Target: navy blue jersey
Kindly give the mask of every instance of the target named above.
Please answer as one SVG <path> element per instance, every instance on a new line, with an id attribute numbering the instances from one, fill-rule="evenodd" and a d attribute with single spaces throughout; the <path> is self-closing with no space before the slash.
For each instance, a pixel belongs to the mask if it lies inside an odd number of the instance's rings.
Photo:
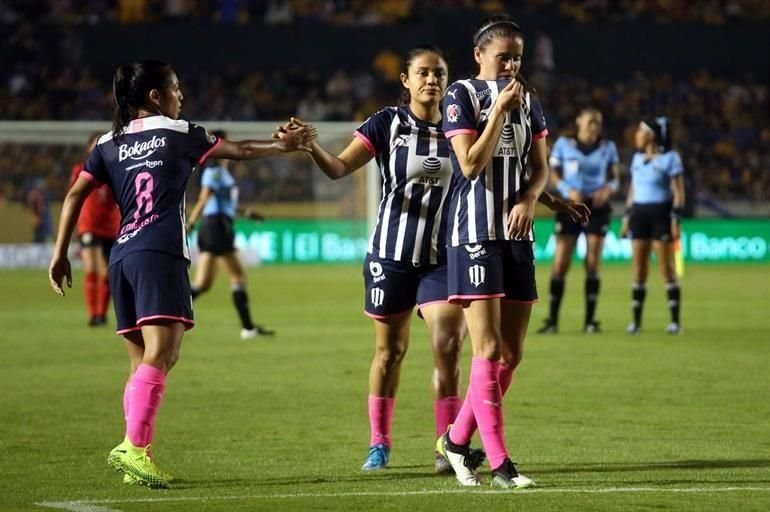
<path id="1" fill-rule="evenodd" d="M 445 257 L 446 202 L 452 175 L 448 143 L 439 125 L 426 122 L 416 118 L 407 106 L 385 108 L 367 119 L 354 133 L 366 146 L 375 158 L 379 167 L 382 181 L 382 198 L 379 205 L 376 227 L 370 239 L 369 252 L 381 258 L 420 264 L 436 264 Z"/>
<path id="2" fill-rule="evenodd" d="M 120 261 L 125 255 L 135 251 L 156 251 L 189 258 L 185 225 L 185 189 L 191 173 L 220 143 L 219 139 L 201 127 L 184 120 L 175 120 L 160 115 L 132 120 L 116 142 L 111 132 L 99 138 L 97 144 L 85 163 L 83 175 L 100 183 L 108 183 L 121 210 L 121 224 L 118 238 L 112 249 L 110 265 Z"/>
<path id="3" fill-rule="evenodd" d="M 612 177 L 611 168 L 619 162 L 618 153 L 614 142 L 607 140 L 601 140 L 593 151 L 585 153 L 579 148 L 577 140 L 573 138 L 559 137 L 552 148 L 549 161 L 551 168 L 559 168 L 563 181 L 571 188 L 579 191 L 585 195 L 589 195 L 604 187 Z"/>
<path id="4" fill-rule="evenodd" d="M 454 170 L 452 192 L 448 214 L 450 246 L 458 246 L 492 240 L 509 240 L 505 227 L 508 214 L 516 203 L 527 182 L 526 165 L 532 143 L 548 134 L 542 109 L 538 99 L 526 92 L 523 105 L 506 113 L 503 128 L 492 157 L 485 168 L 475 180 L 469 180 L 463 175 L 456 155 L 451 150 L 451 158 Z M 443 100 L 444 112 L 442 126 L 447 139 L 459 134 L 471 134 L 477 137 L 486 127 L 490 110 L 496 102 L 499 92 L 508 84 L 509 80 L 488 81 L 472 79 L 458 81 L 450 85 Z M 530 233 L 528 239 L 533 240 L 534 234 Z"/>
<path id="5" fill-rule="evenodd" d="M 671 187 L 671 182 L 674 177 L 683 173 L 683 165 L 679 155 L 675 150 L 649 157 L 642 153 L 635 153 L 632 159 L 630 169 L 632 181 L 632 203 L 637 204 L 653 204 L 670 202 L 674 196 Z"/>

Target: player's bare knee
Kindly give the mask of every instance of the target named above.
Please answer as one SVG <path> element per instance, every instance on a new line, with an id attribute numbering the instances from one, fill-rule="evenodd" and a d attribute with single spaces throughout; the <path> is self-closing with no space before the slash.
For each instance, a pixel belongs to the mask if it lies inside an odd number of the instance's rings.
<path id="1" fill-rule="evenodd" d="M 405 344 L 400 344 L 396 343 L 396 344 L 385 345 L 378 347 L 376 357 L 379 362 L 381 367 L 389 369 L 400 365 L 404 358 L 407 350 Z"/>

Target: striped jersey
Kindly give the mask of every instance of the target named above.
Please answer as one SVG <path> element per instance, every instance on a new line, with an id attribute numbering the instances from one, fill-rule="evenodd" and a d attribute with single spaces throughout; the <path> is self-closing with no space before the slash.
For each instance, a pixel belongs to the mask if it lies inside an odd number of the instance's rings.
<path id="1" fill-rule="evenodd" d="M 562 179 L 570 188 L 575 189 L 586 195 L 590 195 L 605 186 L 612 177 L 611 168 L 619 162 L 618 152 L 614 142 L 602 139 L 594 146 L 586 148 L 581 146 L 575 138 L 559 137 L 551 150 L 549 161 L 551 168 L 559 168 Z"/>
<path id="2" fill-rule="evenodd" d="M 369 253 L 384 259 L 409 262 L 415 265 L 440 263 L 445 260 L 446 201 L 452 177 L 448 143 L 439 125 L 423 121 L 415 117 L 408 106 L 387 107 L 370 117 L 354 132 L 354 136 L 360 139 L 375 158 L 380 170 L 382 185 L 382 196 L 378 209 L 377 223 L 369 242 Z"/>
<path id="3" fill-rule="evenodd" d="M 108 183 L 120 208 L 121 222 L 118 238 L 111 251 L 110 264 L 118 262 L 127 254 L 137 251 L 156 251 L 183 257 L 189 260 L 185 222 L 185 189 L 192 171 L 219 145 L 220 140 L 201 127 L 183 120 L 176 120 L 160 115 L 132 120 L 116 142 L 111 132 L 101 136 L 86 162 L 81 175 L 98 183 Z"/>
<path id="4" fill-rule="evenodd" d="M 457 246 L 492 240 L 509 240 L 506 230 L 507 217 L 527 183 L 526 163 L 533 142 L 548 135 L 544 115 L 538 99 L 526 92 L 522 107 L 510 110 L 506 115 L 502 131 L 492 157 L 478 177 L 469 181 L 462 173 L 455 152 L 451 150 L 451 159 L 454 170 L 452 192 L 447 215 L 449 244 Z M 447 139 L 459 134 L 471 134 L 478 137 L 486 127 L 489 114 L 497 99 L 499 92 L 508 84 L 509 80 L 488 81 L 465 78 L 450 85 L 443 100 L 444 112 L 442 126 Z M 534 240 L 534 233 L 529 233 L 528 240 Z"/>
<path id="5" fill-rule="evenodd" d="M 234 219 L 238 201 L 238 189 L 235 180 L 226 167 L 220 166 L 212 166 L 207 168 L 202 172 L 201 187 L 210 189 L 212 193 L 205 205 L 202 214 L 203 216 L 224 215 Z"/>
<path id="6" fill-rule="evenodd" d="M 650 157 L 640 152 L 635 153 L 630 166 L 632 189 L 632 203 L 637 204 L 653 204 L 670 202 L 673 198 L 671 187 L 672 178 L 683 173 L 683 165 L 679 154 L 675 151 L 670 151 Z"/>

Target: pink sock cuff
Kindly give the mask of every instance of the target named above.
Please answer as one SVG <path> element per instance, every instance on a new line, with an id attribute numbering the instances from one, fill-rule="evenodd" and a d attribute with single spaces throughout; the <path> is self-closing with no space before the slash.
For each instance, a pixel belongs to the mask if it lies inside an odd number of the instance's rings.
<path id="1" fill-rule="evenodd" d="M 166 374 L 160 370 L 148 364 L 141 364 L 137 369 L 133 377 L 135 379 L 153 384 L 164 384 L 166 379 Z"/>
<path id="2" fill-rule="evenodd" d="M 500 364 L 498 361 L 491 360 L 477 357 L 473 357 L 471 364 L 471 372 L 475 369 L 484 372 L 492 372 L 496 375 L 499 370 Z"/>

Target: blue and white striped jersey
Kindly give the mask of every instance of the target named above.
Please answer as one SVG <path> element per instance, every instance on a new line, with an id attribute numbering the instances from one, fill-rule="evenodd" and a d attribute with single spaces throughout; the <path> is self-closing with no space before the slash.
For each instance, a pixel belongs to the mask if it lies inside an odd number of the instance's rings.
<path id="1" fill-rule="evenodd" d="M 136 251 L 154 251 L 167 253 L 189 259 L 185 221 L 185 188 L 192 172 L 220 143 L 219 139 L 201 127 L 184 120 L 176 120 L 160 115 L 132 120 L 116 142 L 111 131 L 100 137 L 88 158 L 81 174 L 99 183 L 108 183 L 121 210 L 121 224 L 118 238 L 112 249 L 110 264 L 116 263 L 129 253 Z"/>
<path id="2" fill-rule="evenodd" d="M 419 264 L 436 264 L 445 261 L 446 202 L 452 175 L 448 143 L 439 125 L 417 119 L 407 106 L 384 108 L 365 121 L 354 133 L 366 146 L 376 159 L 380 170 L 382 183 L 382 196 L 378 209 L 377 223 L 369 241 L 369 253 L 382 258 Z"/>
<path id="3" fill-rule="evenodd" d="M 549 160 L 551 168 L 559 168 L 563 180 L 570 188 L 575 189 L 586 195 L 590 195 L 606 185 L 609 180 L 613 178 L 611 168 L 619 162 L 618 152 L 614 142 L 607 140 L 600 140 L 593 150 L 587 153 L 583 152 L 575 138 L 559 137 L 552 148 Z"/>
<path id="4" fill-rule="evenodd" d="M 448 214 L 449 244 L 457 246 L 492 240 L 509 240 L 505 227 L 508 214 L 516 203 L 527 182 L 526 163 L 533 142 L 548 135 L 544 115 L 538 99 L 526 92 L 523 106 L 507 112 L 502 132 L 492 157 L 485 168 L 475 180 L 469 180 L 463 176 L 456 155 L 451 150 L 451 158 L 454 170 L 452 191 Z M 478 136 L 485 129 L 490 110 L 495 103 L 499 93 L 509 82 L 508 80 L 488 81 L 465 78 L 449 86 L 443 101 L 444 111 L 442 126 L 447 138 L 460 134 L 471 134 Z M 535 235 L 531 232 L 528 239 L 533 240 Z"/>
<path id="5" fill-rule="evenodd" d="M 649 204 L 664 203 L 672 201 L 673 195 L 671 188 L 671 182 L 672 178 L 683 173 L 683 165 L 679 154 L 675 151 L 669 151 L 650 158 L 639 152 L 635 153 L 632 159 L 630 169 L 632 181 L 632 202 L 636 204 Z"/>
<path id="6" fill-rule="evenodd" d="M 238 202 L 238 188 L 235 180 L 226 167 L 220 166 L 207 167 L 202 173 L 201 186 L 211 190 L 212 195 L 205 204 L 202 214 L 203 216 L 224 215 L 234 219 Z"/>

